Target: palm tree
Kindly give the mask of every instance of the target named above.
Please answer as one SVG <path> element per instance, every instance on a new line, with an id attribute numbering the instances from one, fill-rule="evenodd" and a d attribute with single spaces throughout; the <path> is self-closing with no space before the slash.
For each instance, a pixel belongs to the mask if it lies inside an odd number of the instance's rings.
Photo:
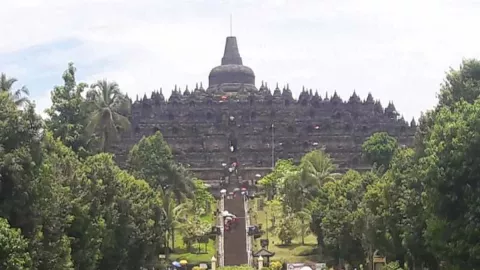
<path id="1" fill-rule="evenodd" d="M 111 142 L 117 139 L 119 129 L 120 130 L 126 130 L 130 129 L 130 123 L 126 115 L 130 114 L 130 103 L 126 96 L 122 94 L 117 83 L 115 82 L 109 82 L 106 80 L 100 80 L 91 86 L 92 90 L 87 93 L 87 99 L 92 106 L 92 112 L 90 116 L 90 121 L 87 127 L 87 133 L 92 134 L 96 132 L 100 137 L 100 145 L 104 152 L 106 152 Z"/>
<path id="2" fill-rule="evenodd" d="M 172 189 L 166 188 L 164 189 L 160 187 L 158 190 L 162 199 L 162 209 L 165 219 L 164 219 L 167 234 L 166 235 L 165 247 L 166 256 L 169 256 L 168 249 L 168 240 L 170 235 L 171 243 L 171 249 L 174 250 L 175 244 L 175 229 L 179 227 L 182 221 L 186 215 L 187 208 L 185 204 L 176 204 L 175 196 L 171 190 Z"/>
<path id="3" fill-rule="evenodd" d="M 14 85 L 16 81 L 17 83 L 17 79 L 12 77 L 7 77 L 6 73 L 1 73 L 0 76 L 0 91 L 9 93 L 9 94 L 17 106 L 22 106 L 27 103 L 28 103 L 28 99 L 26 96 L 30 95 L 28 89 L 24 86 L 23 86 L 19 89 L 18 89 L 13 92 L 12 91 L 13 83 Z"/>
<path id="4" fill-rule="evenodd" d="M 307 189 L 311 192 L 313 192 L 321 187 L 324 183 L 335 180 L 341 174 L 335 173 L 336 167 L 335 165 L 327 154 L 320 150 L 316 150 L 306 154 L 302 159 L 300 165 L 300 173 L 299 180 L 302 187 Z"/>
<path id="5" fill-rule="evenodd" d="M 169 187 L 169 188 L 174 195 L 177 203 L 180 203 L 185 197 L 190 198 L 194 195 L 192 192 L 194 189 L 193 177 L 189 173 L 183 166 L 174 162 L 168 162 L 165 166 L 165 174 L 163 175 L 164 179 L 160 182 Z"/>
<path id="6" fill-rule="evenodd" d="M 291 194 L 289 199 L 297 202 L 299 207 L 296 211 L 301 220 L 302 232 L 301 231 L 302 240 L 302 244 L 304 244 L 305 228 L 305 221 L 311 221 L 311 212 L 308 208 L 313 199 L 317 196 L 320 189 L 324 183 L 335 180 L 341 174 L 335 173 L 336 167 L 335 165 L 327 154 L 320 150 L 316 150 L 306 154 L 302 159 L 298 171 L 292 172 L 286 175 L 285 178 L 286 188 L 289 192 Z"/>

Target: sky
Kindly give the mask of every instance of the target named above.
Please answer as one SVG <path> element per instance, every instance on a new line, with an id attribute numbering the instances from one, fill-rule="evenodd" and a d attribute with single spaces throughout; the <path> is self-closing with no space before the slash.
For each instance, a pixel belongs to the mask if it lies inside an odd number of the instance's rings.
<path id="1" fill-rule="evenodd" d="M 122 90 L 133 97 L 161 88 L 167 97 L 176 84 L 184 90 L 187 84 L 191 90 L 200 81 L 207 87 L 209 70 L 220 64 L 226 37 L 230 35 L 230 14 L 233 19 L 232 32 L 237 38 L 243 63 L 255 71 L 257 88 L 264 80 L 272 89 L 277 82 L 282 88 L 286 83 L 297 97 L 303 87 L 332 94 L 335 90 L 345 100 L 355 91 L 363 99 L 370 92 L 386 106 L 390 100 L 407 120 L 436 105 L 436 95 L 449 67 L 458 68 L 463 58 L 480 58 L 480 39 L 478 35 L 480 1 L 408 0 L 397 1 L 373 0 L 230 0 L 17 0 L 2 0 L 0 23 L 3 36 L 0 46 L 0 71 L 19 80 L 17 87 L 24 85 L 28 87 L 40 113 L 50 106 L 50 92 L 54 86 L 62 84 L 62 74 L 69 62 L 74 62 L 77 69 L 77 81 L 91 83 L 102 78 L 118 82 Z"/>

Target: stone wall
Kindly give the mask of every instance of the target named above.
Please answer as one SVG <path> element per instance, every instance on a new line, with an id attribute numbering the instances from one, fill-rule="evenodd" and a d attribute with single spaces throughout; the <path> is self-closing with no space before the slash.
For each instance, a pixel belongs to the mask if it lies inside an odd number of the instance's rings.
<path id="1" fill-rule="evenodd" d="M 292 158 L 297 161 L 307 152 L 317 148 L 323 148 L 333 158 L 340 168 L 366 168 L 361 158 L 361 145 L 366 138 L 376 132 L 385 131 L 397 138 L 400 144 L 412 145 L 415 129 L 415 122 L 408 123 L 398 115 L 392 102 L 385 108 L 369 94 L 365 100 L 361 100 L 354 92 L 348 101 L 343 101 L 335 92 L 332 97 L 321 98 L 318 94 L 303 90 L 298 99 L 294 99 L 288 86 L 281 91 L 278 87 L 272 92 L 263 84 L 258 91 L 243 90 L 233 95 L 216 92 L 206 91 L 200 86 L 193 91 L 185 90 L 183 94 L 178 88 L 174 90 L 167 102 L 161 92 L 153 92 L 151 98 L 144 97 L 133 102 L 131 119 L 132 129 L 129 134 L 123 134 L 123 138 L 115 150 L 117 158 L 121 164 L 126 160 L 126 155 L 133 144 L 139 141 L 142 137 L 151 135 L 160 130 L 171 147 L 177 160 L 193 170 L 201 179 L 216 180 L 226 173 L 223 165 L 236 161 L 245 179 L 250 179 L 257 173 L 266 174 L 265 169 L 272 166 L 272 135 L 275 146 L 274 159 Z M 234 151 L 230 151 L 230 146 L 234 146 Z M 246 166 L 250 169 L 242 171 Z"/>

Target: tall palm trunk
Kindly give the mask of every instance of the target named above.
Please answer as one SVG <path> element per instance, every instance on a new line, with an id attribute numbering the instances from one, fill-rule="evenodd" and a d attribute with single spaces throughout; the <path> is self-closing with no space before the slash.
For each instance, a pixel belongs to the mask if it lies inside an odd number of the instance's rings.
<path id="1" fill-rule="evenodd" d="M 301 241 L 302 245 L 305 245 L 305 240 L 304 242 L 305 236 L 305 222 L 303 216 L 301 219 L 302 232 L 301 230 Z"/>
<path id="2" fill-rule="evenodd" d="M 104 136 L 103 151 L 104 153 L 109 152 L 107 151 L 109 147 L 108 146 L 110 138 L 108 131 L 104 131 Z"/>
<path id="3" fill-rule="evenodd" d="M 170 251 L 169 253 L 168 237 L 167 233 L 165 233 L 164 238 L 164 246 L 165 258 L 167 262 L 169 258 L 169 255 Z"/>
<path id="4" fill-rule="evenodd" d="M 173 226 L 171 229 L 171 244 L 172 250 L 174 253 L 175 247 L 175 229 Z"/>

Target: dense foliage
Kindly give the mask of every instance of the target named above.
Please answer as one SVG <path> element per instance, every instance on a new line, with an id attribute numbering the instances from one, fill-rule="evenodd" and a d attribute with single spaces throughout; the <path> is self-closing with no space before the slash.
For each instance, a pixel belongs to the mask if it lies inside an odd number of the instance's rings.
<path id="1" fill-rule="evenodd" d="M 63 75 L 64 85 L 55 87 L 52 93 L 52 106 L 46 111 L 49 117 L 45 122 L 35 113 L 35 109 L 21 93 L 28 93 L 25 87 L 18 90 L 12 88 L 16 80 L 3 74 L 0 78 L 0 218 L 0 269 L 137 269 L 159 265 L 159 255 L 165 252 L 168 232 L 172 232 L 180 221 L 172 212 L 177 205 L 190 202 L 184 199 L 188 197 L 200 204 L 196 210 L 202 209 L 204 215 L 213 199 L 210 194 L 205 195 L 203 183 L 195 184 L 186 170 L 172 159 L 170 150 L 159 133 L 144 139 L 132 151 L 129 172 L 119 169 L 111 154 L 105 153 L 116 141 L 119 134 L 129 128 L 128 117 L 130 101 L 115 82 L 99 81 L 90 87 L 85 83 L 76 84 L 74 64 L 70 64 Z M 136 149 L 143 149 L 147 141 L 164 147 L 149 148 L 157 150 L 151 164 L 142 163 L 142 156 Z M 145 170 L 145 164 L 163 168 L 154 175 Z M 191 196 L 194 189 L 199 190 L 198 196 Z"/>
<path id="2" fill-rule="evenodd" d="M 279 161 L 273 172 L 259 181 L 266 191 L 267 207 L 282 205 L 281 222 L 278 227 L 278 237 L 286 244 L 304 230 L 299 230 L 301 222 L 307 219 L 305 214 L 309 212 L 310 230 L 317 236 L 319 253 L 330 259 L 330 265 L 357 265 L 370 263 L 375 249 L 387 256 L 387 260 L 397 262 L 397 266 L 418 269 L 425 267 L 432 269 L 475 269 L 480 267 L 480 222 L 479 205 L 480 189 L 479 180 L 480 148 L 480 62 L 476 60 L 465 60 L 458 70 L 450 70 L 440 91 L 438 105 L 421 117 L 413 148 L 399 147 L 396 140 L 384 132 L 374 134 L 365 141 L 362 147 L 365 161 L 373 165 L 373 170 L 366 172 L 349 171 L 342 175 L 332 175 L 333 170 L 329 156 L 317 151 L 307 154 L 297 167 L 289 161 Z"/>
<path id="3" fill-rule="evenodd" d="M 365 141 L 362 146 L 362 150 L 367 161 L 371 164 L 380 167 L 387 168 L 390 162 L 393 157 L 394 153 L 398 146 L 397 144 L 397 140 L 389 135 L 387 132 L 380 132 L 374 134 Z"/>
<path id="4" fill-rule="evenodd" d="M 21 234 L 20 230 L 18 229 L 11 228 L 6 219 L 0 218 L 0 265 L 1 269 L 12 270 L 18 270 L 29 269 L 31 266 L 31 258 L 28 252 L 28 242 Z"/>

